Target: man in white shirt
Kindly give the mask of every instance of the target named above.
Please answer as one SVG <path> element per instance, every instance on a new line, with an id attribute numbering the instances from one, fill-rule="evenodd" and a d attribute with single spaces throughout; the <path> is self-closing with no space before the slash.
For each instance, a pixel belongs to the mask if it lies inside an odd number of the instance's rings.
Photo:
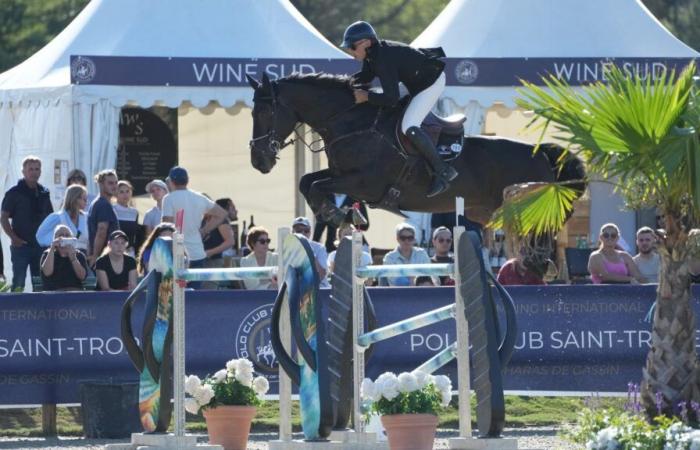
<path id="1" fill-rule="evenodd" d="M 316 266 L 319 276 L 321 288 L 328 288 L 330 285 L 327 279 L 328 269 L 327 263 L 328 255 L 326 248 L 318 242 L 311 240 L 311 225 L 309 219 L 305 217 L 298 217 L 293 221 L 292 228 L 293 232 L 304 236 L 310 245 L 316 260 Z"/>
<path id="2" fill-rule="evenodd" d="M 642 275 L 646 279 L 648 283 L 658 283 L 658 277 L 660 262 L 660 257 L 655 249 L 656 241 L 656 236 L 653 230 L 649 227 L 641 227 L 636 234 L 636 243 L 639 253 L 633 257 L 634 261 Z"/>
<path id="3" fill-rule="evenodd" d="M 176 215 L 179 210 L 184 210 L 182 231 L 190 268 L 202 268 L 206 259 L 206 255 L 203 244 L 202 237 L 209 233 L 226 219 L 227 215 L 226 211 L 211 200 L 199 193 L 188 189 L 187 185 L 189 181 L 188 174 L 184 168 L 178 166 L 171 168 L 167 180 L 170 185 L 170 193 L 163 198 L 162 205 L 162 222 L 175 222 Z M 204 227 L 200 227 L 204 216 L 208 217 Z M 202 284 L 198 283 L 190 283 L 193 288 L 197 288 Z"/>
<path id="4" fill-rule="evenodd" d="M 169 193 L 169 189 L 164 181 L 159 179 L 154 179 L 146 185 L 145 191 L 150 194 L 152 198 L 156 201 L 156 205 L 147 211 L 143 219 L 143 224 L 145 228 L 145 234 L 147 238 L 156 226 L 161 222 L 162 212 L 162 199 Z"/>

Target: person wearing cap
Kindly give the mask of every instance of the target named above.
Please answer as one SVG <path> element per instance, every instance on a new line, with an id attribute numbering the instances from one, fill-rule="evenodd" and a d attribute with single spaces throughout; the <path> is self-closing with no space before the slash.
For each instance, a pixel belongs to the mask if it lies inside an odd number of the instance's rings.
<path id="1" fill-rule="evenodd" d="M 136 287 L 137 279 L 137 264 L 134 258 L 125 253 L 128 245 L 128 237 L 122 230 L 115 230 L 108 236 L 108 252 L 96 260 L 96 265 L 97 289 L 103 291 L 126 290 L 131 291 Z"/>
<path id="2" fill-rule="evenodd" d="M 429 198 L 435 196 L 447 189 L 450 183 L 458 174 L 454 168 L 442 160 L 431 138 L 421 127 L 423 121 L 443 92 L 446 82 L 444 71 L 445 63 L 438 58 L 446 57 L 442 48 L 418 49 L 403 43 L 379 39 L 372 25 L 364 21 L 357 21 L 346 28 L 340 47 L 357 60 L 363 62 L 361 71 L 353 75 L 353 85 L 367 85 L 378 77 L 382 87 L 382 93 L 369 91 L 363 87 L 354 89 L 355 103 L 368 103 L 381 107 L 395 107 L 400 99 L 399 83 L 404 84 L 412 97 L 401 121 L 401 130 L 429 165 L 434 173 L 432 183 L 426 194 Z"/>
<path id="3" fill-rule="evenodd" d="M 145 235 L 149 236 L 158 224 L 161 223 L 162 211 L 162 200 L 169 192 L 167 185 L 163 180 L 158 179 L 154 179 L 146 185 L 145 189 L 148 194 L 150 194 L 151 198 L 156 201 L 156 205 L 147 211 L 143 219 L 143 225 L 145 229 Z"/>
<path id="4" fill-rule="evenodd" d="M 109 237 L 115 230 L 119 229 L 119 224 L 118 219 L 111 202 L 112 198 L 116 194 L 118 178 L 116 173 L 113 169 L 101 170 L 94 178 L 100 190 L 100 196 L 93 201 L 90 206 L 88 212 L 88 226 L 89 236 L 88 261 L 89 266 L 93 267 L 97 259 L 101 256 Z"/>
<path id="5" fill-rule="evenodd" d="M 407 223 L 400 223 L 395 228 L 396 234 L 396 238 L 398 245 L 395 250 L 389 252 L 384 256 L 383 265 L 400 264 L 430 264 L 430 259 L 426 251 L 419 247 L 414 247 L 416 232 L 414 227 Z M 403 276 L 401 277 L 389 277 L 381 279 L 381 284 L 385 283 L 391 286 L 410 286 L 415 284 L 415 277 Z"/>
<path id="6" fill-rule="evenodd" d="M 161 221 L 176 223 L 176 216 L 179 210 L 183 210 L 183 217 L 182 232 L 184 236 L 184 242 L 189 262 L 189 268 L 204 268 L 206 259 L 206 254 L 203 243 L 203 237 L 207 235 L 224 221 L 228 216 L 226 211 L 210 199 L 200 193 L 188 189 L 189 177 L 185 168 L 176 165 L 170 170 L 167 180 L 169 184 L 170 192 L 162 199 L 162 214 Z M 195 289 L 201 287 L 201 282 L 194 282 L 189 285 Z M 206 215 L 207 219 L 204 225 L 200 226 Z"/>
<path id="7" fill-rule="evenodd" d="M 311 239 L 311 224 L 308 218 L 304 217 L 297 217 L 293 222 L 292 227 L 292 231 L 297 234 L 300 234 L 307 239 L 315 256 L 317 272 L 321 281 L 320 287 L 325 288 L 331 287 L 327 279 L 328 269 L 327 260 L 328 262 L 328 253 L 323 245 Z"/>
<path id="8" fill-rule="evenodd" d="M 432 242 L 435 253 L 430 259 L 432 263 L 454 263 L 454 259 L 450 252 L 453 240 L 451 231 L 447 227 L 441 226 L 433 230 L 432 238 Z M 439 276 L 439 285 L 449 285 L 453 286 L 455 283 L 454 279 L 449 276 Z"/>

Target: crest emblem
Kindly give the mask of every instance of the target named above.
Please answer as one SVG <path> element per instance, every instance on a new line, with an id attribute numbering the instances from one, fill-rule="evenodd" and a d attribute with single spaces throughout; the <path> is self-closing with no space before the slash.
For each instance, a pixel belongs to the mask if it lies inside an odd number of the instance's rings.
<path id="1" fill-rule="evenodd" d="M 271 321 L 273 304 L 265 304 L 253 310 L 244 317 L 235 335 L 235 353 L 238 358 L 248 358 L 253 362 L 257 370 L 267 377 L 270 382 L 278 376 L 278 366 L 276 356 L 272 348 L 271 339 Z"/>
<path id="2" fill-rule="evenodd" d="M 89 58 L 79 56 L 73 60 L 71 64 L 71 80 L 77 84 L 91 82 L 95 78 L 96 72 L 96 64 Z"/>
<path id="3" fill-rule="evenodd" d="M 455 76 L 458 81 L 463 84 L 471 84 L 475 82 L 478 77 L 479 72 L 478 67 L 476 63 L 470 60 L 461 60 L 455 68 Z"/>

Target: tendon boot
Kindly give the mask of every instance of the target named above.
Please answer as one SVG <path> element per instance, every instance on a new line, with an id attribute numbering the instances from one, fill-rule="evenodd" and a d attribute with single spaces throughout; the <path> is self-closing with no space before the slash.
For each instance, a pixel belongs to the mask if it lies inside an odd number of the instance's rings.
<path id="1" fill-rule="evenodd" d="M 443 161 L 429 136 L 419 127 L 413 126 L 407 130 L 406 135 L 414 146 L 431 167 L 434 173 L 433 179 L 430 187 L 427 193 L 427 197 L 432 197 L 438 195 L 449 187 L 449 182 L 456 178 L 458 173 L 453 167 Z"/>
<path id="2" fill-rule="evenodd" d="M 320 215 L 322 220 L 327 223 L 331 224 L 337 228 L 338 227 L 345 222 L 347 213 L 344 211 L 338 208 L 333 204 L 328 202 L 324 202 L 320 209 Z"/>

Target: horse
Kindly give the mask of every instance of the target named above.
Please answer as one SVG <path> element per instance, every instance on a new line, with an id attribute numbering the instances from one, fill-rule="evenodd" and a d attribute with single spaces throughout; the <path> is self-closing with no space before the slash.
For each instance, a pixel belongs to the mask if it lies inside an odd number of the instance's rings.
<path id="1" fill-rule="evenodd" d="M 330 193 L 342 193 L 375 207 L 401 214 L 401 210 L 425 212 L 454 212 L 456 196 L 465 197 L 465 214 L 471 220 L 485 225 L 503 202 L 503 189 L 511 185 L 528 182 L 563 182 L 583 179 L 585 175 L 583 164 L 576 156 L 555 144 L 542 144 L 538 153 L 531 144 L 501 137 L 465 136 L 460 132 L 461 151 L 449 162 L 459 173 L 447 190 L 430 199 L 425 195 L 431 180 L 429 166 L 412 151 L 409 143 L 401 139 L 400 122 L 406 100 L 394 108 L 381 108 L 368 103 L 355 104 L 352 77 L 318 73 L 314 74 L 294 74 L 271 81 L 265 73 L 260 81 L 247 75 L 250 86 L 254 89 L 253 136 L 250 145 L 252 166 L 264 174 L 270 172 L 275 165 L 279 152 L 295 140 L 284 141 L 294 132 L 303 141 L 296 128 L 299 123 L 308 124 L 323 140 L 329 168 L 302 176 L 299 188 L 313 212 L 323 220 L 337 225 L 345 220 L 347 211 L 340 211 L 330 199 Z M 586 186 L 582 181 L 574 185 L 582 193 Z M 565 158 L 562 168 L 556 167 L 558 158 Z"/>

